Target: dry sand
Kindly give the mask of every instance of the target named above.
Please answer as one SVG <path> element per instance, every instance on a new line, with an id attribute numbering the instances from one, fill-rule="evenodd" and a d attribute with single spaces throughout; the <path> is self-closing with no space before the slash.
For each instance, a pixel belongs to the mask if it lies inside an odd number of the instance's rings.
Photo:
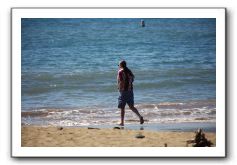
<path id="1" fill-rule="evenodd" d="M 22 147 L 164 147 L 165 143 L 166 143 L 168 147 L 186 147 L 187 145 L 187 140 L 194 139 L 196 133 L 192 132 L 160 132 L 156 131 L 136 130 L 130 130 L 112 129 L 99 129 L 77 128 L 73 128 L 65 127 L 67 128 L 53 127 L 42 127 L 26 126 L 22 126 L 22 136 L 21 143 Z M 216 145 L 216 133 L 205 133 L 207 139 Z M 139 139 L 134 136 L 141 134 L 146 137 Z M 190 143 L 188 146 L 192 146 Z"/>

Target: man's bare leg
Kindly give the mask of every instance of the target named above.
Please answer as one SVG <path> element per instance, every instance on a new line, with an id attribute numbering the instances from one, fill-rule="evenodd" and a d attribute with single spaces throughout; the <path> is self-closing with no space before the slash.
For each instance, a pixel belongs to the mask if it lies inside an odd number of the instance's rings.
<path id="1" fill-rule="evenodd" d="M 138 116 L 140 120 L 140 124 L 143 124 L 144 123 L 144 119 L 143 118 L 138 111 L 134 106 L 135 105 L 129 105 L 129 108 Z"/>
<path id="2" fill-rule="evenodd" d="M 125 112 L 125 108 L 121 108 L 121 123 L 118 125 L 123 126 L 124 126 L 124 120 Z"/>

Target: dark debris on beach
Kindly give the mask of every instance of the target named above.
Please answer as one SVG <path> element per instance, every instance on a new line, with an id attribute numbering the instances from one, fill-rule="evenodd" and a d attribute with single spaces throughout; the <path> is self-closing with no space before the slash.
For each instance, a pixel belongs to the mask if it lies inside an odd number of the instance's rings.
<path id="1" fill-rule="evenodd" d="M 191 146 L 196 147 L 210 147 L 214 144 L 212 142 L 205 137 L 205 134 L 202 129 L 198 129 L 195 133 L 195 138 L 192 140 L 187 140 L 187 147 L 189 143 L 190 144 L 194 144 Z"/>

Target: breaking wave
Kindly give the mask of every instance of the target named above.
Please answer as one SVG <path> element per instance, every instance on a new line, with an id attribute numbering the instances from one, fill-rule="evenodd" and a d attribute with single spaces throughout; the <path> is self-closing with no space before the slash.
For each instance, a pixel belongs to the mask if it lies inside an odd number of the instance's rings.
<path id="1" fill-rule="evenodd" d="M 78 126 L 97 125 L 101 125 L 105 124 L 109 125 L 118 123 L 120 116 L 120 111 L 116 109 L 112 108 L 98 107 L 86 107 L 88 108 L 72 109 L 47 109 L 47 108 L 28 111 L 22 111 L 22 124 L 27 125 L 37 125 L 70 126 Z M 197 122 L 215 122 L 216 116 L 216 107 L 215 100 L 209 100 L 207 101 L 196 101 L 180 103 L 172 102 L 166 102 L 155 104 L 140 104 L 136 105 L 136 106 L 140 113 L 144 116 L 145 122 L 150 123 L 164 123 Z M 140 122 L 137 117 L 132 111 L 127 108 L 126 110 L 125 121 L 128 125 L 129 124 Z"/>

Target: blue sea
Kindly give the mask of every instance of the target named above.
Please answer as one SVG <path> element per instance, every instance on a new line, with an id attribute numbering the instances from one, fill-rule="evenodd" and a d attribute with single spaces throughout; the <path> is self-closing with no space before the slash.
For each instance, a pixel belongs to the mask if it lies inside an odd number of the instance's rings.
<path id="1" fill-rule="evenodd" d="M 22 125 L 29 125 L 76 126 L 114 124 L 120 122 L 120 112 L 117 106 L 118 91 L 116 78 L 119 60 L 127 60 L 127 65 L 133 72 L 135 76 L 134 89 L 135 105 L 148 123 L 215 122 L 216 116 L 216 19 L 193 19 L 150 19 L 142 18 L 145 22 L 145 27 L 140 26 L 141 18 L 134 19 L 96 19 L 85 19 L 23 18 L 21 22 L 21 91 Z M 137 123 L 137 117 L 126 107 L 125 123 L 132 124 Z"/>

